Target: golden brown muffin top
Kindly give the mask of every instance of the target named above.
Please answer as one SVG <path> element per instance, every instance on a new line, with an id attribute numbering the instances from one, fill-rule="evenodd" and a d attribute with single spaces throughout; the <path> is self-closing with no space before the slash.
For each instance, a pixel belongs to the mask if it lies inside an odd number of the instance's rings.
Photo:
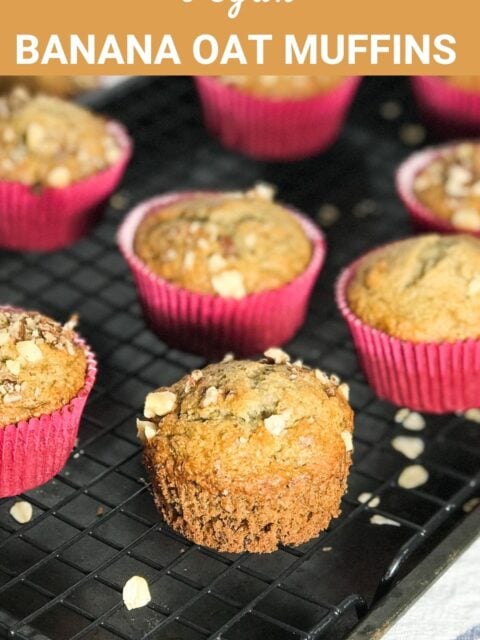
<path id="1" fill-rule="evenodd" d="M 31 98 L 24 89 L 18 88 L 6 97 L 0 98 L 0 180 L 15 181 L 31 186 L 65 187 L 100 171 L 118 162 L 123 152 L 119 143 L 108 129 L 106 121 L 94 115 L 84 108 L 57 98 L 40 95 Z"/>
<path id="2" fill-rule="evenodd" d="M 397 242 L 370 253 L 361 259 L 347 290 L 348 303 L 353 313 L 365 323 L 398 338 L 415 342 L 447 342 L 480 337 L 480 239 L 466 235 L 439 236 L 435 233 Z"/>
<path id="3" fill-rule="evenodd" d="M 138 257 L 157 275 L 183 288 L 199 293 L 212 294 L 239 299 L 251 293 L 277 288 L 291 281 L 305 271 L 312 257 L 312 246 L 300 224 L 290 211 L 272 201 L 272 191 L 264 186 L 259 186 L 248 193 L 201 194 L 174 202 L 147 215 L 138 226 L 134 241 L 134 250 Z"/>
<path id="4" fill-rule="evenodd" d="M 473 92 L 480 91 L 480 76 L 444 76 L 444 80 L 445 80 L 450 84 L 464 90 Z"/>
<path id="5" fill-rule="evenodd" d="M 218 78 L 224 83 L 246 92 L 262 97 L 275 98 L 302 99 L 325 93 L 338 86 L 344 79 L 336 76 L 271 76 L 267 75 L 249 76 L 237 76 L 219 76 Z"/>
<path id="6" fill-rule="evenodd" d="M 38 93 L 42 93 L 59 97 L 70 98 L 99 87 L 100 79 L 95 76 L 84 76 L 0 76 L 0 93 L 8 92 L 17 87 L 23 87 L 33 94 Z"/>
<path id="7" fill-rule="evenodd" d="M 278 486 L 295 478 L 330 474 L 332 464 L 352 450 L 353 413 L 347 399 L 349 389 L 334 376 L 330 378 L 323 372 L 306 368 L 300 363 L 291 364 L 287 355 L 279 349 L 270 349 L 262 361 L 229 361 L 212 365 L 185 377 L 171 387 L 162 387 L 147 396 L 144 412 L 146 419 L 137 421 L 139 436 L 145 444 L 150 461 L 159 465 L 174 464 L 172 472 L 195 478 L 196 482 L 224 488 L 243 480 L 248 484 L 258 481 Z"/>
<path id="8" fill-rule="evenodd" d="M 76 343 L 74 330 L 75 318 L 63 326 L 57 322 L 38 313 L 0 308 L 0 428 L 25 420 L 53 412 L 69 402 L 84 387 L 87 364 L 85 350 Z"/>
<path id="9" fill-rule="evenodd" d="M 456 145 L 446 147 L 422 170 L 415 177 L 413 187 L 416 198 L 435 215 L 449 222 L 457 228 L 472 231 L 480 231 L 480 144 L 471 142 L 464 142 Z"/>

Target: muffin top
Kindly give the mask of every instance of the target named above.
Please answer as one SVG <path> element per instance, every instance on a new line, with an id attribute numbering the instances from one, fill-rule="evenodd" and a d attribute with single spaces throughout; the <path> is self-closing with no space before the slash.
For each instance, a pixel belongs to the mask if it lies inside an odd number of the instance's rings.
<path id="1" fill-rule="evenodd" d="M 432 342 L 453 341 L 480 337 L 480 239 L 466 235 L 439 236 L 435 233 L 393 243 L 368 254 L 361 259 L 347 290 L 347 298 L 350 310 L 366 324 L 397 338 L 415 342 Z"/>
<path id="2" fill-rule="evenodd" d="M 444 76 L 444 80 L 450 84 L 466 91 L 476 92 L 480 91 L 480 76 Z"/>
<path id="3" fill-rule="evenodd" d="M 75 323 L 74 318 L 63 326 L 55 321 L 37 313 L 4 308 L 0 309 L 0 428 L 17 422 L 50 413 L 68 403 L 84 387 L 87 364 L 85 350 L 76 343 L 76 336 L 73 330 Z"/>
<path id="4" fill-rule="evenodd" d="M 259 75 L 257 76 L 219 76 L 218 78 L 224 83 L 246 92 L 262 97 L 275 98 L 302 99 L 325 93 L 338 86 L 344 79 L 336 76 L 277 76 Z"/>
<path id="5" fill-rule="evenodd" d="M 19 88 L 0 100 L 0 180 L 17 181 L 29 186 L 65 187 L 100 171 L 118 162 L 123 153 L 120 144 L 108 129 L 106 121 L 77 105 L 52 97 L 41 95 L 32 97 L 23 89 Z"/>
<path id="6" fill-rule="evenodd" d="M 263 186 L 246 193 L 202 194 L 176 201 L 147 215 L 139 225 L 134 240 L 134 252 L 157 275 L 181 287 L 197 293 L 212 294 L 239 299 L 251 293 L 277 288 L 291 281 L 306 269 L 312 257 L 312 246 L 300 224 L 290 211 L 272 202 L 273 191 Z"/>
<path id="7" fill-rule="evenodd" d="M 457 228 L 472 231 L 480 231 L 480 144 L 471 142 L 465 142 L 446 147 L 416 175 L 413 186 L 415 197 L 435 215 L 449 222 Z"/>
<path id="8" fill-rule="evenodd" d="M 163 387 L 147 395 L 144 412 L 146 419 L 137 421 L 139 436 L 145 444 L 150 461 L 163 466 L 166 460 L 173 461 L 174 467 L 179 473 L 223 487 L 243 479 L 253 482 L 258 479 L 276 486 L 291 480 L 292 476 L 329 475 L 332 465 L 352 450 L 353 413 L 347 400 L 348 388 L 335 377 L 330 378 L 323 372 L 303 367 L 300 362 L 291 365 L 287 354 L 279 349 L 270 349 L 262 361 L 225 361 L 194 372 L 170 387 Z"/>
<path id="9" fill-rule="evenodd" d="M 43 93 L 60 97 L 69 98 L 94 89 L 98 87 L 100 82 L 99 78 L 95 76 L 84 76 L 0 76 L 0 92 L 4 93 L 13 89 L 18 86 L 23 87 L 34 93 Z"/>

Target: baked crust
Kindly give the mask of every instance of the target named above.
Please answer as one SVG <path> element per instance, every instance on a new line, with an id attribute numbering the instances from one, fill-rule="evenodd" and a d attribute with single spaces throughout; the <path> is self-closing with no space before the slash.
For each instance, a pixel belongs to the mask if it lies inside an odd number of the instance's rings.
<path id="1" fill-rule="evenodd" d="M 354 314 L 366 324 L 397 338 L 415 342 L 452 342 L 471 338 L 478 339 L 480 335 L 480 239 L 466 235 L 441 236 L 436 234 L 429 234 L 393 243 L 370 253 L 361 259 L 347 290 L 348 304 Z"/>
<path id="2" fill-rule="evenodd" d="M 299 76 L 274 76 L 268 75 L 246 76 L 236 75 L 238 76 L 217 76 L 224 83 L 246 92 L 260 97 L 299 100 L 316 96 L 327 92 L 335 88 L 341 84 L 343 78 L 335 76 L 311 76 L 307 75 Z"/>
<path id="3" fill-rule="evenodd" d="M 139 421 L 139 433 L 145 444 L 144 459 L 151 481 L 155 502 L 168 524 L 194 542 L 226 552 L 271 552 L 280 544 L 298 545 L 319 534 L 339 512 L 340 499 L 344 492 L 351 459 L 351 435 L 353 428 L 353 414 L 346 397 L 348 389 L 336 379 L 298 365 L 267 359 L 261 362 L 235 361 L 212 365 L 181 380 L 171 387 L 158 389 L 147 397 L 144 420 Z"/>
<path id="4" fill-rule="evenodd" d="M 272 191 L 263 186 L 246 193 L 202 194 L 181 199 L 147 215 L 139 225 L 134 241 L 134 251 L 151 271 L 164 279 L 190 291 L 225 297 L 241 298 L 248 294 L 277 288 L 291 281 L 305 271 L 312 257 L 312 245 L 299 223 L 290 211 L 272 202 Z"/>

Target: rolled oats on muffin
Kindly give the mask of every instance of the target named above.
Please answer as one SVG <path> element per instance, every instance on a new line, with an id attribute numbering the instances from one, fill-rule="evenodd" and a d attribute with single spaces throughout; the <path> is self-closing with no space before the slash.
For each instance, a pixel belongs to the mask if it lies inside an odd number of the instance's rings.
<path id="1" fill-rule="evenodd" d="M 228 351 L 244 354 L 259 353 L 273 343 L 282 344 L 293 336 L 303 321 L 310 293 L 324 259 L 325 248 L 322 234 L 312 222 L 294 210 L 273 202 L 273 192 L 263 184 L 247 192 L 198 192 L 173 194 L 148 201 L 134 209 L 126 218 L 119 232 L 119 245 L 132 270 L 147 318 L 157 333 L 169 343 L 188 350 L 218 356 Z"/>
<path id="2" fill-rule="evenodd" d="M 12 249 L 55 249 L 70 243 L 87 231 L 96 215 L 96 209 L 118 184 L 130 155 L 131 143 L 124 129 L 116 123 L 106 121 L 82 107 L 57 98 L 40 95 L 32 97 L 24 89 L 18 88 L 0 100 L 0 246 Z"/>
<path id="3" fill-rule="evenodd" d="M 64 325 L 33 311 L 25 311 L 9 307 L 0 307 L 0 461 L 0 496 L 14 495 L 45 482 L 61 469 L 73 447 L 83 407 L 95 379 L 96 367 L 94 356 L 86 345 L 74 331 L 75 317 Z"/>
<path id="4" fill-rule="evenodd" d="M 444 232 L 463 231 L 480 234 L 480 142 L 473 140 L 464 141 L 430 148 L 414 154 L 401 165 L 397 175 L 397 188 L 412 217 L 421 227 Z"/>
<path id="5" fill-rule="evenodd" d="M 273 552 L 280 544 L 299 545 L 318 535 L 340 511 L 340 500 L 345 490 L 352 450 L 353 413 L 347 399 L 349 389 L 336 378 L 291 362 L 288 356 L 279 349 L 270 349 L 262 361 L 229 360 L 192 373 L 170 387 L 162 387 L 146 396 L 144 418 L 138 421 L 138 433 L 144 444 L 144 461 L 151 480 L 154 499 L 168 524 L 175 530 L 196 543 L 224 552 Z"/>
<path id="6" fill-rule="evenodd" d="M 480 239 L 467 235 L 444 235 L 430 234 L 395 242 L 370 252 L 345 270 L 337 284 L 337 301 L 350 328 L 364 369 L 371 384 L 380 396 L 411 409 L 434 412 L 461 411 L 476 406 L 480 395 L 480 330 L 478 322 L 480 315 Z"/>
<path id="7" fill-rule="evenodd" d="M 358 86 L 360 79 L 355 77 L 337 78 L 330 76 L 260 76 L 197 76 L 195 80 L 202 105 L 207 128 L 226 146 L 256 158 L 287 161 L 308 157 L 327 149 L 338 136 Z"/>

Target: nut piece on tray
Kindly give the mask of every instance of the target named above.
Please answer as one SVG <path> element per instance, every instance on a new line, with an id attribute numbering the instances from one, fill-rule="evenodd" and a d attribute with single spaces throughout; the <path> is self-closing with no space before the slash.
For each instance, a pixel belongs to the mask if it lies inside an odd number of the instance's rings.
<path id="1" fill-rule="evenodd" d="M 195 371 L 170 387 L 159 389 L 147 395 L 143 419 L 138 421 L 138 434 L 144 445 L 144 461 L 151 480 L 154 499 L 168 524 L 194 542 L 225 552 L 273 552 L 279 544 L 298 545 L 318 535 L 339 512 L 340 500 L 345 490 L 352 450 L 353 412 L 348 402 L 348 387 L 335 377 L 290 361 L 289 357 L 279 349 L 269 349 L 262 361 L 230 360 Z"/>

